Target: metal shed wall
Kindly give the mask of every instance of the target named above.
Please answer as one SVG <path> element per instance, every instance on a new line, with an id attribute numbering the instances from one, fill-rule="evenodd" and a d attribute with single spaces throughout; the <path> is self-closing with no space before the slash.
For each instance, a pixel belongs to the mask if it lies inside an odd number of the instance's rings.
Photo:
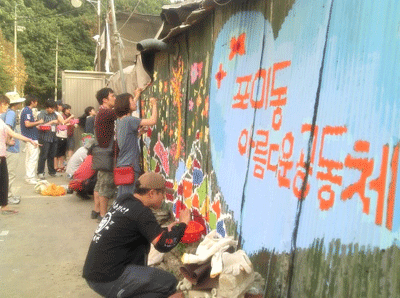
<path id="1" fill-rule="evenodd" d="M 259 0 L 218 6 L 212 14 L 169 42 L 174 43 L 177 50 L 176 55 L 156 54 L 154 82 L 148 96 L 155 95 L 161 99 L 160 116 L 157 124 L 144 140 L 145 169 L 162 172 L 176 191 L 176 197 L 168 197 L 176 214 L 185 206 L 203 219 L 209 229 L 217 229 L 222 235 L 234 233 L 245 251 L 250 255 L 256 270 L 266 278 L 266 297 L 400 297 L 399 268 L 400 205 L 398 201 L 399 117 L 400 37 L 398 27 L 400 20 L 400 2 L 393 0 L 372 1 L 324 0 L 297 0 L 263 1 Z M 149 112 L 145 99 L 142 103 L 143 117 L 147 116 Z"/>
<path id="2" fill-rule="evenodd" d="M 88 71 L 76 71 L 66 70 L 62 72 L 62 102 L 71 105 L 71 113 L 78 117 L 84 114 L 84 109 L 89 106 L 93 106 L 97 110 L 99 105 L 95 96 L 97 91 L 106 86 L 106 81 L 113 73 L 109 73 Z M 79 142 L 82 131 L 78 128 L 74 135 L 76 147 L 77 149 Z"/>

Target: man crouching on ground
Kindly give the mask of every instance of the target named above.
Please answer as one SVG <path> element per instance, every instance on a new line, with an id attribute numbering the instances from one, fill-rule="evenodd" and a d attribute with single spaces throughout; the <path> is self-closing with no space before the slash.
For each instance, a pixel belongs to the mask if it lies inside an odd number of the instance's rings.
<path id="1" fill-rule="evenodd" d="M 178 223 L 174 223 L 167 228 L 161 228 L 150 208 L 159 209 L 165 197 L 165 192 L 170 190 L 165 187 L 165 180 L 162 175 L 152 172 L 148 172 L 139 177 L 136 183 L 134 194 L 124 194 L 118 197 L 100 223 L 91 242 L 83 270 L 83 276 L 94 291 L 105 297 L 119 297 L 164 298 L 169 297 L 176 292 L 177 280 L 173 275 L 165 271 L 147 266 L 147 258 L 151 242 L 159 252 L 168 252 L 179 243 L 190 220 L 191 215 L 188 209 L 181 211 Z M 177 294 L 171 297 L 182 297 Z"/>

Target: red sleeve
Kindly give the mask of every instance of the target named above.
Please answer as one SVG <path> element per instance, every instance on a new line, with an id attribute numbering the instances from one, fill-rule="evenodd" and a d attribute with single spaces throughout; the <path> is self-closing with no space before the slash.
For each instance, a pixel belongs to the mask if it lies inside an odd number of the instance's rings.
<path id="1" fill-rule="evenodd" d="M 117 118 L 115 111 L 111 109 L 103 108 L 101 109 L 100 109 L 95 119 L 95 130 L 98 142 L 100 147 L 104 148 L 108 147 L 109 144 L 114 134 L 114 122 Z"/>

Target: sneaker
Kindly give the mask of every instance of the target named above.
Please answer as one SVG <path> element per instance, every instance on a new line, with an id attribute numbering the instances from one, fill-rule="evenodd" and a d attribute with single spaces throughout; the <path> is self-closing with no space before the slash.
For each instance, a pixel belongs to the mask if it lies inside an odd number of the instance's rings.
<path id="1" fill-rule="evenodd" d="M 36 185 L 38 182 L 38 180 L 34 178 L 30 179 L 25 179 L 26 183 L 33 185 Z"/>
<path id="2" fill-rule="evenodd" d="M 40 173 L 39 175 L 38 173 L 38 179 L 43 180 L 45 179 L 45 177 L 44 173 Z"/>
<path id="3" fill-rule="evenodd" d="M 93 210 L 92 209 L 91 215 L 91 219 L 97 219 L 100 215 L 100 213 Z"/>
<path id="4" fill-rule="evenodd" d="M 52 174 L 48 174 L 52 177 L 59 177 L 63 176 L 61 175 L 60 174 L 56 172 L 57 173 Z"/>
<path id="5" fill-rule="evenodd" d="M 97 221 L 99 224 L 102 220 L 104 218 L 102 217 L 99 215 L 98 214 Z"/>
<path id="6" fill-rule="evenodd" d="M 22 197 L 18 196 L 16 196 L 8 198 L 8 204 L 14 205 L 19 204 L 21 200 L 19 199 Z"/>

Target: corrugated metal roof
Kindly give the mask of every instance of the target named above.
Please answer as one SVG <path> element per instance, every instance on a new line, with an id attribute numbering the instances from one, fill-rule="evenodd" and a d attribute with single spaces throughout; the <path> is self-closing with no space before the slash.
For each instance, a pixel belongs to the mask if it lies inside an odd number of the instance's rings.
<path id="1" fill-rule="evenodd" d="M 161 17 L 163 24 L 155 38 L 163 40 L 166 40 L 186 30 L 209 14 L 215 7 L 225 5 L 231 2 L 242 2 L 246 0 L 188 0 L 177 4 L 165 5 L 162 8 Z"/>

